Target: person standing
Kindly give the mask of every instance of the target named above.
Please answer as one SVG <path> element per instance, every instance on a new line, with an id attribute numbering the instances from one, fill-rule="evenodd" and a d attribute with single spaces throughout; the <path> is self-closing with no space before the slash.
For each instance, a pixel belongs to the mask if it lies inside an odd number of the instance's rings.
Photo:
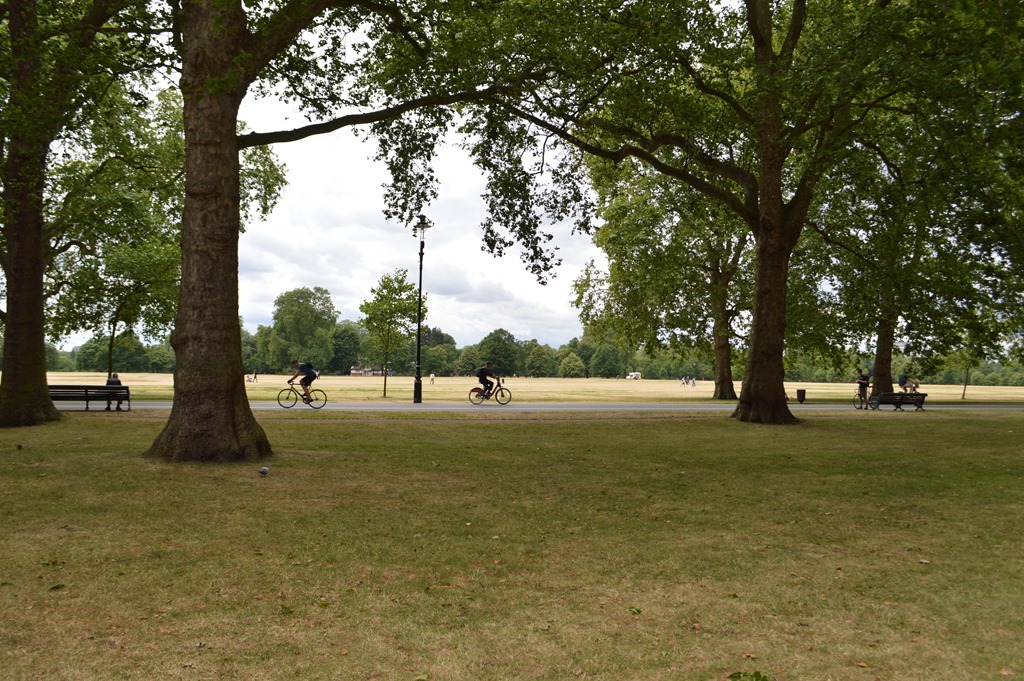
<path id="1" fill-rule="evenodd" d="M 858 369 L 858 375 L 857 382 L 860 399 L 866 403 L 867 400 L 868 390 L 870 383 L 870 377 L 865 373 L 863 369 Z"/>
<path id="2" fill-rule="evenodd" d="M 113 372 L 106 382 L 106 386 L 121 386 L 122 384 L 117 373 Z M 122 399 L 117 401 L 116 411 L 122 411 Z M 107 405 L 105 410 L 110 411 L 111 409 L 112 400 L 108 400 Z"/>

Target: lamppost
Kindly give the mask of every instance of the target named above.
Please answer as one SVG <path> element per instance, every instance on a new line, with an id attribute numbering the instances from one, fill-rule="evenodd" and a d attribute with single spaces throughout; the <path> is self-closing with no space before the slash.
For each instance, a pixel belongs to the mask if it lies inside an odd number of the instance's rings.
<path id="1" fill-rule="evenodd" d="M 416 358 L 413 401 L 416 405 L 422 402 L 421 346 L 423 294 L 422 290 L 424 243 L 425 231 L 431 226 L 424 215 L 419 215 L 415 229 L 419 234 L 420 239 L 419 248 L 419 272 L 417 326 L 416 345 Z"/>

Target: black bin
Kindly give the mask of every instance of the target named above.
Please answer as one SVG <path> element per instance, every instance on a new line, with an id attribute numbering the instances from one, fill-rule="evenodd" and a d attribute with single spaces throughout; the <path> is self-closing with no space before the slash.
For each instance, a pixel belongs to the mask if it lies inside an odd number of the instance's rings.
<path id="1" fill-rule="evenodd" d="M 797 397 L 797 401 L 802 404 L 806 398 L 806 389 L 797 389 L 796 392 Z"/>

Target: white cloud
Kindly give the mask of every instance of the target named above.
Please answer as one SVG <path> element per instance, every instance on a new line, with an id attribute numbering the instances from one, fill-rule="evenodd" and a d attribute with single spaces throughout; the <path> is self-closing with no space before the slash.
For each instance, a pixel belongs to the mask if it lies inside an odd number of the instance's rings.
<path id="1" fill-rule="evenodd" d="M 374 146 L 358 139 L 348 130 L 273 147 L 287 167 L 288 184 L 275 211 L 264 221 L 248 226 L 240 241 L 240 312 L 249 331 L 270 322 L 275 298 L 282 293 L 301 286 L 326 288 L 345 319 L 359 319 L 358 307 L 382 275 L 404 267 L 414 282 L 418 275 L 418 240 L 409 228 L 385 221 L 382 211 L 386 168 L 372 160 Z M 426 232 L 423 280 L 429 311 L 426 323 L 454 336 L 459 347 L 477 342 L 496 328 L 504 328 L 520 340 L 535 339 L 556 347 L 583 333 L 575 309 L 570 305 L 572 283 L 588 260 L 601 255 L 586 236 L 570 234 L 570 230 L 559 225 L 552 229 L 563 263 L 546 286 L 539 283 L 520 260 L 514 248 L 501 259 L 482 252 L 480 224 L 485 217 L 484 181 L 461 149 L 447 148 L 438 161 L 439 198 L 424 211 L 433 226 Z M 245 107 L 241 117 L 255 130 L 266 131 L 299 125 L 298 118 L 284 119 L 280 105 L 263 102 Z"/>

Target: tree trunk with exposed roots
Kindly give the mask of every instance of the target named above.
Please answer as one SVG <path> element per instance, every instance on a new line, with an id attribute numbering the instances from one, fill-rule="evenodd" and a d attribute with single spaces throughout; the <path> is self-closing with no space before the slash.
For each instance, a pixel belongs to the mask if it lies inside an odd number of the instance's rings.
<path id="1" fill-rule="evenodd" d="M 177 357 L 174 378 L 174 402 L 168 423 L 148 451 L 150 455 L 178 461 L 257 461 L 272 454 L 269 440 L 250 409 L 244 385 L 238 305 L 239 167 L 236 131 L 238 108 L 248 85 L 238 74 L 233 48 L 246 23 L 240 8 L 218 7 L 216 3 L 187 3 L 185 14 L 182 85 L 186 143 L 186 196 L 182 240 L 182 277 L 179 309 L 171 343 Z"/>
<path id="2" fill-rule="evenodd" d="M 785 395 L 783 354 L 786 326 L 786 299 L 788 268 L 790 249 L 767 239 L 758 243 L 757 269 L 748 361 L 738 403 L 733 416 L 741 421 L 765 424 L 791 424 L 797 421 L 789 409 Z"/>

